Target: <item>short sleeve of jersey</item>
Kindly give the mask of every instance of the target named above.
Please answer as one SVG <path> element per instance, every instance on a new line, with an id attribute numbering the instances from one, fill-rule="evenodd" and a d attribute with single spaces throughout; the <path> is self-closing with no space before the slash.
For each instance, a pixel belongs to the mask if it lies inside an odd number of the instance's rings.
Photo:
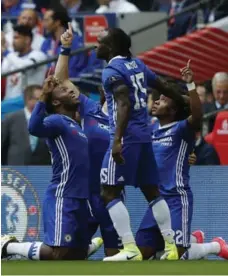
<path id="1" fill-rule="evenodd" d="M 90 112 L 92 112 L 96 110 L 98 105 L 96 101 L 93 100 L 82 94 L 79 95 L 80 107 L 80 114 L 81 118 L 83 118 Z"/>
<path id="2" fill-rule="evenodd" d="M 155 82 L 158 77 L 157 75 L 146 66 L 146 72 L 147 82 L 148 86 L 153 87 L 155 84 Z"/>
<path id="3" fill-rule="evenodd" d="M 119 84 L 124 82 L 124 78 L 123 77 L 118 71 L 111 68 L 107 68 L 103 71 L 102 78 L 102 82 L 104 87 L 107 92 L 107 90 L 111 90 L 115 87 L 119 85 Z"/>
<path id="4" fill-rule="evenodd" d="M 189 123 L 187 119 L 185 120 L 181 120 L 183 121 L 178 122 L 178 131 L 183 138 L 187 141 L 191 141 L 195 139 L 195 133 L 193 129 Z"/>

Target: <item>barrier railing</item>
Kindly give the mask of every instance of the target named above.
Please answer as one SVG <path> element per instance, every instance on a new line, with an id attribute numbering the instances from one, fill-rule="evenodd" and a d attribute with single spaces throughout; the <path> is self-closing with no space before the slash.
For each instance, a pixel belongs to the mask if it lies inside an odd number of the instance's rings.
<path id="1" fill-rule="evenodd" d="M 46 60 L 39 62 L 33 64 L 22 68 L 20 68 L 1 74 L 1 77 L 7 77 L 7 76 L 21 72 L 25 72 L 32 69 L 45 65 L 50 63 L 55 62 L 58 60 L 59 55 L 56 55 L 56 56 L 49 58 L 46 59 Z M 96 46 L 89 46 L 87 47 L 80 48 L 76 50 L 75 50 L 70 53 L 70 57 L 84 52 L 88 52 L 96 48 L 94 47 Z"/>

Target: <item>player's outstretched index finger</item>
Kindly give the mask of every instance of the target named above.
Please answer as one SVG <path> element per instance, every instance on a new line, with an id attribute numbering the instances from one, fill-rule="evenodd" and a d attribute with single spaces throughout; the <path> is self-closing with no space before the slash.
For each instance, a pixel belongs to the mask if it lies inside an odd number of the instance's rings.
<path id="1" fill-rule="evenodd" d="M 187 67 L 189 68 L 191 63 L 191 59 L 189 59 L 187 63 Z"/>
<path id="2" fill-rule="evenodd" d="M 71 22 L 68 22 L 68 29 L 69 33 L 73 35 L 73 30 Z"/>
<path id="3" fill-rule="evenodd" d="M 50 67 L 48 71 L 47 77 L 50 77 L 52 74 L 52 67 Z"/>

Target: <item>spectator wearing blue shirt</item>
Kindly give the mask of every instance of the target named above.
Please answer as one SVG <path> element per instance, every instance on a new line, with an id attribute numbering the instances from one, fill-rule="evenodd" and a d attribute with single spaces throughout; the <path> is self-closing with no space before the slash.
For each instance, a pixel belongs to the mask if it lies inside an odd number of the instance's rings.
<path id="1" fill-rule="evenodd" d="M 168 23 L 168 40 L 171 40 L 184 35 L 192 31 L 196 28 L 197 20 L 197 13 L 195 11 L 191 12 L 185 13 L 177 17 L 173 17 Z M 196 0 L 172 0 L 170 8 L 169 13 L 170 16 L 180 12 L 184 9 L 193 4 L 197 2 Z"/>
<path id="2" fill-rule="evenodd" d="M 4 12 L 8 13 L 12 16 L 19 16 L 20 13 L 23 9 L 23 4 L 24 0 L 3 0 L 2 3 L 2 12 Z"/>
<path id="3" fill-rule="evenodd" d="M 70 20 L 68 16 L 67 12 L 62 6 L 57 8 L 52 8 L 47 10 L 44 15 L 43 23 L 45 30 L 48 35 L 41 48 L 42 51 L 50 57 L 52 57 L 59 54 L 61 45 L 60 40 L 61 35 L 63 34 L 67 27 L 67 25 Z M 71 78 L 76 77 L 83 71 L 87 65 L 89 57 L 87 53 L 82 53 L 71 57 L 69 64 L 69 74 Z M 75 34 L 71 50 L 73 51 L 79 48 L 84 47 L 83 38 Z"/>

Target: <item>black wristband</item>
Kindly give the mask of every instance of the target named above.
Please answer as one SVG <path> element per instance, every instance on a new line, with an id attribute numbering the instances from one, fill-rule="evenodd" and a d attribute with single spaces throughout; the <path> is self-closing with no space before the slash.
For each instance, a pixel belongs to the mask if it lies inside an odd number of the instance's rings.
<path id="1" fill-rule="evenodd" d="M 60 54 L 62 55 L 69 56 L 71 51 L 71 48 L 68 48 L 61 46 Z"/>

